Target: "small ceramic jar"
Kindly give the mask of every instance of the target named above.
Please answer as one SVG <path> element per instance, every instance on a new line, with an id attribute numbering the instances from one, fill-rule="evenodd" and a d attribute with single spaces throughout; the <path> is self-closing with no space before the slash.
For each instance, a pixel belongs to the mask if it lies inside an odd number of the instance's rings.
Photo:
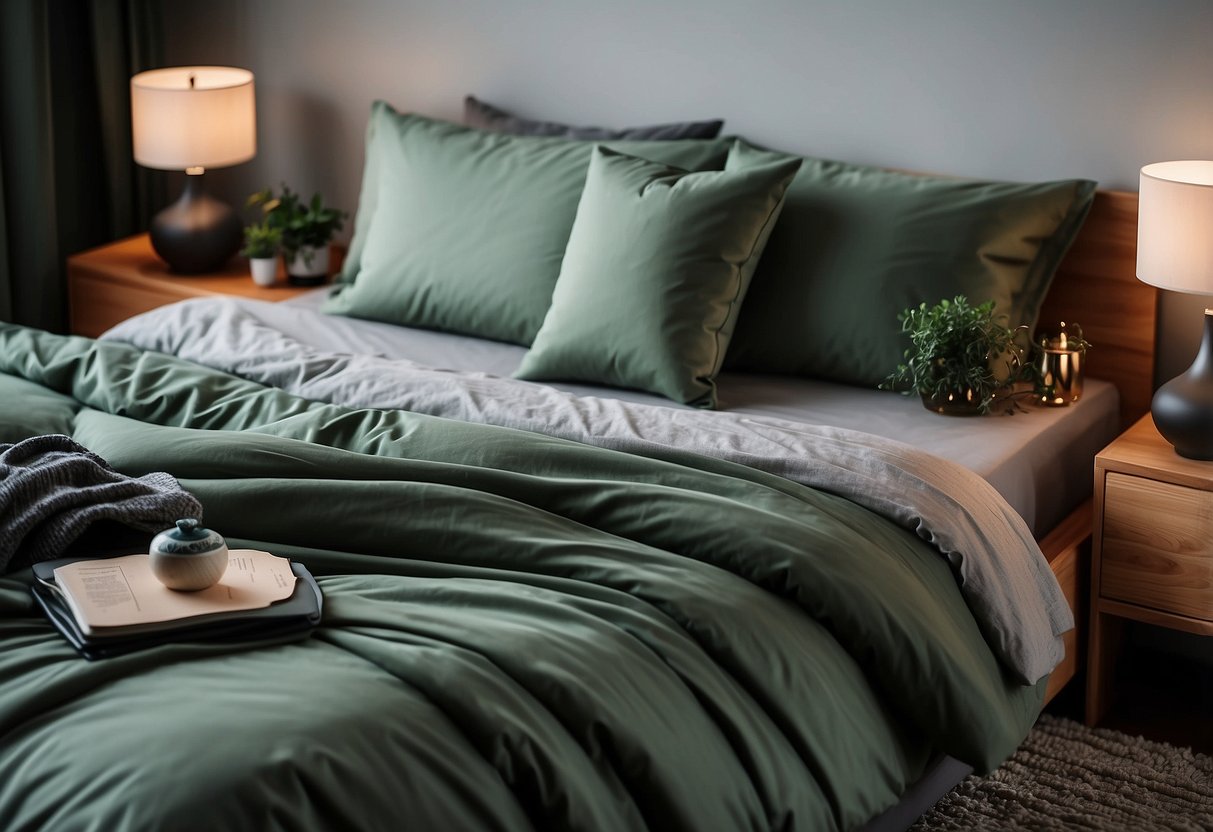
<path id="1" fill-rule="evenodd" d="M 210 587 L 222 578 L 228 564 L 228 549 L 223 538 L 215 532 L 201 527 L 198 520 L 191 518 L 176 520 L 176 528 L 163 531 L 153 539 L 149 550 L 151 571 L 169 589 L 188 591 L 197 591 Z"/>

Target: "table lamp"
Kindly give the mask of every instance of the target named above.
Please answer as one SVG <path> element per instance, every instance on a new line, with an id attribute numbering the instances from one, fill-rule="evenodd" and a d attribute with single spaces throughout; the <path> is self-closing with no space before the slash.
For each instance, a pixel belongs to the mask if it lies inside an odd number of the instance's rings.
<path id="1" fill-rule="evenodd" d="M 1149 164 L 1141 169 L 1138 232 L 1137 276 L 1140 280 L 1163 289 L 1200 294 L 1213 294 L 1213 161 L 1174 161 Z M 1160 387 L 1153 398 L 1152 413 L 1157 428 L 1182 456 L 1196 459 L 1213 460 L 1213 309 L 1205 308 L 1203 339 L 1197 356 L 1187 371 Z"/>
<path id="2" fill-rule="evenodd" d="M 139 73 L 130 80 L 134 161 L 148 168 L 186 171 L 186 186 L 179 200 L 157 214 L 150 227 L 151 246 L 173 271 L 186 274 L 212 271 L 224 265 L 241 246 L 243 223 L 233 207 L 205 193 L 203 178 L 206 169 L 235 165 L 252 159 L 256 151 L 254 81 L 252 72 L 232 67 L 201 66 L 166 68 Z"/>

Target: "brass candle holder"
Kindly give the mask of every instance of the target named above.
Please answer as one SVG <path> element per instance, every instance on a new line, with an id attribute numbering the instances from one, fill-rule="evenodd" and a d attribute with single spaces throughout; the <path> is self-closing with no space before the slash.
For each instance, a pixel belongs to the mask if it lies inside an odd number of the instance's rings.
<path id="1" fill-rule="evenodd" d="M 1062 322 L 1053 332 L 1042 334 L 1038 342 L 1038 354 L 1037 361 L 1038 377 L 1036 391 L 1038 401 L 1042 406 L 1063 407 L 1078 401 L 1083 391 L 1085 353 L 1091 346 L 1083 337 L 1081 325 Z"/>

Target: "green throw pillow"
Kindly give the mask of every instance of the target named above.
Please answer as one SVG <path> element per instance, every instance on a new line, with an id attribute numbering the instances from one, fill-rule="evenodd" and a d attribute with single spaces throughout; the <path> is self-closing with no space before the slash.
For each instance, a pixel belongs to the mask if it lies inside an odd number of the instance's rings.
<path id="1" fill-rule="evenodd" d="M 706 407 L 715 407 L 715 382 L 739 311 L 756 264 L 778 216 L 786 190 L 801 161 L 785 159 L 736 170 L 694 173 L 599 147 L 594 153 L 552 302 L 542 326 L 515 376 L 522 379 L 581 381 L 651 391 L 680 402 Z"/>
<path id="2" fill-rule="evenodd" d="M 529 345 L 544 320 L 576 212 L 594 142 L 506 135 L 400 113 L 377 101 L 371 113 L 363 185 L 353 239 L 338 290 L 324 307 L 327 312 L 447 331 Z M 722 168 L 731 142 L 725 140 L 617 141 L 609 145 L 689 169 Z"/>
<path id="3" fill-rule="evenodd" d="M 1084 180 L 1021 184 L 922 176 L 807 157 L 788 191 L 781 220 L 773 232 L 737 326 L 726 366 L 750 371 L 795 374 L 870 386 L 880 383 L 902 360 L 908 341 L 901 333 L 897 316 L 904 308 L 965 294 L 974 304 L 992 300 L 1011 326 L 1033 325 L 1057 266 L 1079 230 L 1093 199 L 1095 183 Z M 740 144 L 729 156 L 726 170 L 741 170 L 787 156 Z"/>

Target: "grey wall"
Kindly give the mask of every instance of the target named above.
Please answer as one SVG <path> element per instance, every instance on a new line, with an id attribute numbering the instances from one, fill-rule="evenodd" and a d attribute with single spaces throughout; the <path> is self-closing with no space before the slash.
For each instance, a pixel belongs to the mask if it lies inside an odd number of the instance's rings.
<path id="1" fill-rule="evenodd" d="M 575 0 L 466 0 L 322 2 L 318 0 L 210 0 L 204 4 L 163 1 L 167 64 L 219 63 L 250 67 L 257 77 L 260 152 L 254 162 L 216 174 L 217 187 L 233 200 L 280 180 L 308 193 L 317 188 L 342 207 L 355 207 L 362 159 L 362 130 L 373 99 L 438 117 L 458 118 L 462 96 L 470 92 L 527 115 L 619 126 L 680 118 L 725 117 L 727 131 L 787 150 L 918 170 L 1026 180 L 1081 176 L 1099 180 L 1104 187 L 1136 190 L 1139 166 L 1154 160 L 1213 157 L 1213 4 L 1207 0 L 814 0 L 666 0 L 598 2 Z M 1198 343 L 1203 298 L 1165 297 L 1161 319 L 1160 378 L 1171 377 L 1189 363 Z"/>

